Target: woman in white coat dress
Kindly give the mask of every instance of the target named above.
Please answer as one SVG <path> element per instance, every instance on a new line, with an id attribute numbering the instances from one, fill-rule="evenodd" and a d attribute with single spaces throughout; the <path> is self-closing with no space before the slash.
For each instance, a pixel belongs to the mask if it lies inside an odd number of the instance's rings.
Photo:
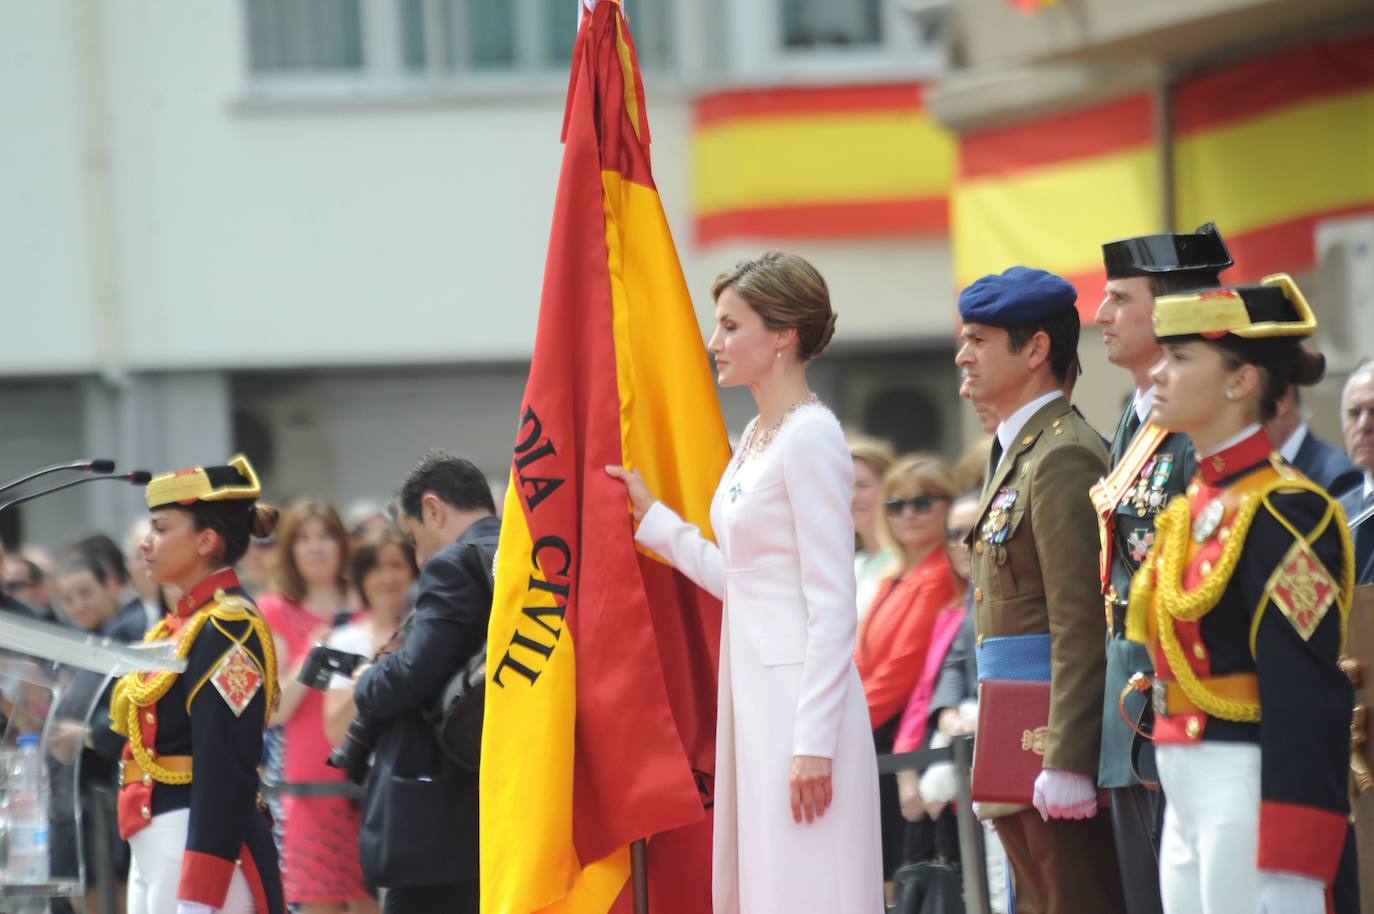
<path id="1" fill-rule="evenodd" d="M 883 904 L 877 773 L 865 696 L 854 663 L 855 627 L 854 533 L 850 508 L 853 466 L 839 422 L 806 387 L 805 367 L 828 343 L 835 321 L 824 280 L 810 264 L 796 255 L 769 253 L 724 272 L 712 286 L 717 326 L 709 344 L 722 386 L 749 386 L 758 409 L 716 491 L 710 515 L 718 547 L 654 498 L 636 472 L 613 466 L 607 472 L 625 481 L 639 527 L 636 539 L 725 603 L 720 652 L 714 816 L 713 899 L 716 914 L 882 914 Z"/>

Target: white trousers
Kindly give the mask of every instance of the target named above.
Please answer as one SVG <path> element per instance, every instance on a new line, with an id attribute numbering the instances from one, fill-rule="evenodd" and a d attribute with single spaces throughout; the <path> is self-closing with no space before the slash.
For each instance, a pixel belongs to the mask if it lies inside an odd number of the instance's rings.
<path id="1" fill-rule="evenodd" d="M 1261 878 L 1257 863 L 1260 798 L 1260 751 L 1257 744 L 1206 742 L 1193 745 L 1158 745 L 1155 752 L 1159 780 L 1166 797 L 1166 810 L 1160 849 L 1160 885 L 1164 914 L 1254 914 L 1258 910 Z"/>
<path id="2" fill-rule="evenodd" d="M 190 810 L 182 809 L 155 816 L 147 826 L 132 836 L 129 842 L 132 860 L 128 881 L 127 914 L 176 914 L 178 905 L 177 895 L 186 845 Z M 224 904 L 219 910 L 228 914 L 254 914 L 255 906 L 250 886 L 241 868 L 235 868 Z"/>

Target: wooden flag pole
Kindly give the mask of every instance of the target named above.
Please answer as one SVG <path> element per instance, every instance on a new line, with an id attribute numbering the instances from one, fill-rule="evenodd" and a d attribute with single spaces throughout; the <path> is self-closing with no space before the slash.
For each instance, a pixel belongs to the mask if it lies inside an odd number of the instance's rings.
<path id="1" fill-rule="evenodd" d="M 646 839 L 638 839 L 630 845 L 632 873 L 633 908 L 635 914 L 649 914 L 648 876 L 647 872 Z"/>

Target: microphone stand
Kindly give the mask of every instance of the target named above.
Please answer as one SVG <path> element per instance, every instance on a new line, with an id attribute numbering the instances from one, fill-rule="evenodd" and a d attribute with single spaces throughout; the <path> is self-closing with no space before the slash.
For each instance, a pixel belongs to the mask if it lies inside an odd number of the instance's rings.
<path id="1" fill-rule="evenodd" d="M 94 458 L 87 461 L 81 461 L 65 464 L 54 465 L 32 472 L 27 475 L 11 481 L 0 487 L 0 493 L 9 491 L 33 480 L 52 473 L 64 471 L 79 471 L 100 474 L 111 474 L 115 468 L 115 462 L 109 459 L 101 458 Z"/>
<path id="2" fill-rule="evenodd" d="M 127 473 L 116 475 L 108 475 L 85 477 L 72 481 L 12 498 L 0 503 L 0 513 L 23 503 L 81 485 L 93 482 L 107 480 L 124 481 L 134 485 L 146 485 L 152 477 L 150 472 L 142 470 L 134 470 Z"/>

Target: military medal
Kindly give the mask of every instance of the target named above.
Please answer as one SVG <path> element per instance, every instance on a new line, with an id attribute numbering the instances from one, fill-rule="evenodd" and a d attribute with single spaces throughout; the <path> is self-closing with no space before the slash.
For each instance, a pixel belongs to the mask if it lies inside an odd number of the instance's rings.
<path id="1" fill-rule="evenodd" d="M 1132 560 L 1138 565 L 1144 561 L 1154 541 L 1155 536 L 1154 531 L 1146 528 L 1137 528 L 1129 536 L 1127 542 Z"/>
<path id="2" fill-rule="evenodd" d="M 1018 496 L 1017 491 L 1009 487 L 1002 487 L 994 497 L 985 520 L 980 529 L 980 539 L 987 544 L 999 544 L 1004 542 L 1009 534 L 1009 513 Z"/>
<path id="3" fill-rule="evenodd" d="M 1194 521 L 1192 527 L 1192 537 L 1195 543 L 1201 544 L 1209 538 L 1217 529 L 1224 517 L 1225 507 L 1220 498 L 1216 498 L 1208 503 Z"/>

